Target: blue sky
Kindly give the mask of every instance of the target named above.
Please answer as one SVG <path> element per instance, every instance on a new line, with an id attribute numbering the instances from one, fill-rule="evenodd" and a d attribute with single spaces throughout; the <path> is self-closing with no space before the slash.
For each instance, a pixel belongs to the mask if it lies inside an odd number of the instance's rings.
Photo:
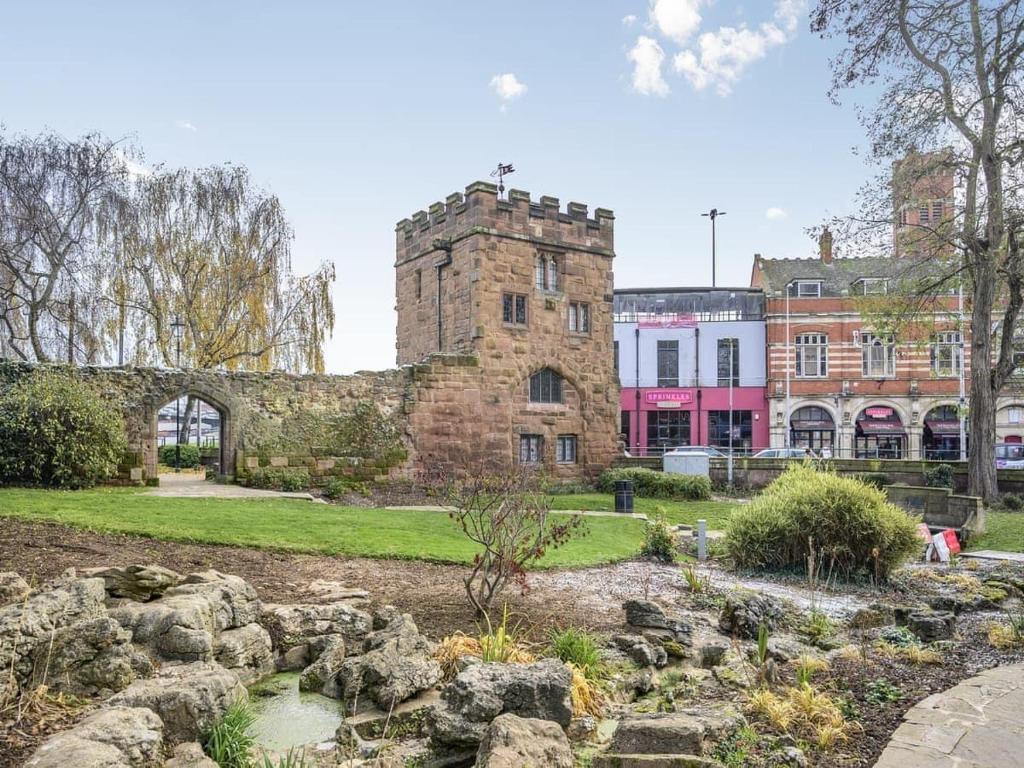
<path id="1" fill-rule="evenodd" d="M 40 2 L 7 2 L 0 30 L 0 121 L 15 133 L 50 128 L 71 136 L 92 130 L 137 139 L 150 163 L 197 166 L 227 161 L 247 165 L 257 181 L 280 196 L 295 230 L 294 264 L 305 272 L 324 259 L 337 263 L 337 326 L 327 354 L 330 371 L 386 368 L 394 363 L 393 227 L 397 221 L 486 175 L 500 161 L 516 164 L 509 186 L 615 210 L 617 287 L 710 284 L 710 230 L 700 213 L 714 206 L 727 211 L 718 228 L 718 283 L 747 285 L 754 252 L 776 257 L 812 255 L 815 247 L 803 229 L 851 209 L 855 190 L 873 173 L 851 149 L 864 141 L 850 106 L 836 108 L 826 98 L 830 44 L 810 35 L 803 0 L 597 0 L 302 2 Z"/>

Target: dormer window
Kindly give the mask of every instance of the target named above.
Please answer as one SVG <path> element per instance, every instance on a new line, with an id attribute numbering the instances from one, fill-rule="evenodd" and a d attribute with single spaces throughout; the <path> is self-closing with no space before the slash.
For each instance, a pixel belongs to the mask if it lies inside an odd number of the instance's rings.
<path id="1" fill-rule="evenodd" d="M 790 285 L 789 295 L 800 298 L 815 297 L 821 297 L 821 292 L 822 282 L 818 280 L 795 280 Z"/>
<path id="2" fill-rule="evenodd" d="M 553 254 L 540 254 L 537 258 L 535 270 L 535 276 L 536 288 L 551 291 L 557 291 L 559 284 L 559 257 Z"/>
<path id="3" fill-rule="evenodd" d="M 886 295 L 888 291 L 888 279 L 884 278 L 862 278 L 854 283 L 854 292 L 859 295 Z"/>

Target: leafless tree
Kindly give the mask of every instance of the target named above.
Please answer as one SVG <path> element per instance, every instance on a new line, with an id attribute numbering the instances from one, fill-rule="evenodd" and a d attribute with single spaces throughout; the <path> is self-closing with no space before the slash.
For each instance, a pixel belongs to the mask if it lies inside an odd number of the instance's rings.
<path id="1" fill-rule="evenodd" d="M 431 473 L 428 482 L 451 509 L 450 514 L 462 531 L 479 549 L 463 581 L 467 596 L 478 617 L 488 616 L 494 600 L 510 582 L 526 588 L 528 567 L 549 551 L 586 532 L 580 515 L 550 515 L 550 499 L 544 494 L 538 473 L 526 466 L 503 466 L 492 463 L 470 462 L 455 466 L 446 466 Z"/>
<path id="2" fill-rule="evenodd" d="M 134 150 L 128 145 L 93 134 L 71 141 L 49 132 L 34 136 L 8 136 L 0 131 L 0 354 L 26 360 L 46 361 L 95 362 L 104 352 L 104 323 L 109 308 L 102 299 L 109 274 L 109 248 L 114 222 L 128 177 L 128 161 Z"/>
<path id="3" fill-rule="evenodd" d="M 963 280 L 970 318 L 972 374 L 969 402 L 970 428 L 969 491 L 990 500 L 997 492 L 994 455 L 996 399 L 1015 370 L 1013 341 L 1024 299 L 1024 269 L 1019 246 L 1024 209 L 1021 204 L 1022 120 L 1021 56 L 1024 51 L 1024 17 L 1019 0 L 818 0 L 811 27 L 825 36 L 845 39 L 846 46 L 833 62 L 832 96 L 836 99 L 847 89 L 871 96 L 860 116 L 869 136 L 872 157 L 888 171 L 896 167 L 895 184 L 879 183 L 867 191 L 862 212 L 849 220 L 853 235 L 898 231 L 903 235 L 888 247 L 913 251 L 932 275 L 917 290 L 922 298 L 948 292 Z M 938 220 L 901 226 L 899 210 L 929 197 L 928 180 L 943 172 L 953 174 L 956 190 L 954 210 Z M 894 165 L 908 155 L 924 161 Z"/>

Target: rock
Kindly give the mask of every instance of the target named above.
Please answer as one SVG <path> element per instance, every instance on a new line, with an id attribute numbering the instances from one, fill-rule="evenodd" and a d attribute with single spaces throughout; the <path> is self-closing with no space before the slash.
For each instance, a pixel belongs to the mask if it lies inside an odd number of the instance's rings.
<path id="1" fill-rule="evenodd" d="M 217 662 L 236 673 L 244 684 L 251 683 L 273 672 L 275 667 L 270 635 L 260 624 L 251 623 L 242 627 L 224 631 L 214 641 L 214 656 Z"/>
<path id="2" fill-rule="evenodd" d="M 570 695 L 571 673 L 566 665 L 556 659 L 545 659 L 529 665 L 492 663 L 477 664 L 460 673 L 442 692 L 442 702 L 433 712 L 431 727 L 431 742 L 442 747 L 474 746 L 480 743 L 490 722 L 500 714 L 511 713 L 522 717 L 553 721 L 563 727 L 568 726 L 573 715 Z"/>
<path id="3" fill-rule="evenodd" d="M 280 654 L 296 646 L 308 643 L 314 636 L 341 634 L 352 654 L 359 651 L 365 638 L 372 630 L 372 617 L 367 613 L 345 602 L 339 602 L 324 605 L 310 604 L 264 605 L 259 621 L 270 634 L 275 648 Z"/>
<path id="4" fill-rule="evenodd" d="M 103 617 L 106 613 L 103 583 L 101 579 L 78 579 L 70 576 L 60 578 L 23 600 L 0 609 L 0 667 L 6 676 L 13 672 L 14 681 L 23 686 L 32 676 L 37 646 L 49 641 L 54 632 L 81 622 Z"/>
<path id="5" fill-rule="evenodd" d="M 149 707 L 163 719 L 165 739 L 172 744 L 196 740 L 205 730 L 215 723 L 236 700 L 246 700 L 246 690 L 234 673 L 214 663 L 197 662 L 164 667 L 152 678 L 136 681 L 108 701 L 111 706 Z"/>
<path id="6" fill-rule="evenodd" d="M 363 642 L 364 654 L 343 661 L 336 678 L 343 699 L 350 708 L 367 699 L 386 710 L 437 684 L 442 676 L 440 665 L 431 655 L 433 648 L 427 639 L 420 634 L 410 615 L 401 615 L 385 627 L 368 635 Z"/>
<path id="7" fill-rule="evenodd" d="M 299 684 L 300 690 L 320 692 L 340 699 L 340 690 L 336 681 L 336 677 L 341 669 L 346 657 L 346 651 L 344 639 L 341 635 L 331 635 L 323 649 L 319 652 L 315 661 L 304 669 L 300 677 Z"/>
<path id="8" fill-rule="evenodd" d="M 305 669 L 312 661 L 310 654 L 310 648 L 308 644 L 302 644 L 290 648 L 277 656 L 275 660 L 275 666 L 278 671 L 297 671 Z"/>
<path id="9" fill-rule="evenodd" d="M 181 575 L 164 567 L 153 565 L 130 565 L 125 567 L 94 568 L 83 570 L 85 576 L 103 578 L 107 592 L 110 596 L 146 602 L 162 595 L 170 588 L 177 585 L 182 579 Z"/>
<path id="10" fill-rule="evenodd" d="M 797 641 L 791 639 L 771 637 L 768 641 L 767 648 L 767 657 L 781 663 L 787 663 L 795 660 L 809 652 L 809 649 Z M 750 657 L 752 661 L 756 661 L 757 655 L 756 649 L 752 649 L 750 653 Z"/>
<path id="11" fill-rule="evenodd" d="M 653 644 L 645 637 L 638 635 L 617 635 L 612 638 L 613 643 L 621 650 L 635 663 L 641 667 L 665 667 L 668 662 L 668 654 L 661 644 Z"/>
<path id="12" fill-rule="evenodd" d="M 669 639 L 688 646 L 691 642 L 692 627 L 689 623 L 681 619 L 674 619 L 667 616 L 660 606 L 649 600 L 628 600 L 623 603 L 626 619 L 626 623 L 631 627 L 647 630 L 644 634 L 663 639 Z"/>
<path id="13" fill-rule="evenodd" d="M 28 584 L 17 572 L 0 572 L 0 607 L 15 603 L 20 602 L 30 595 L 30 589 Z"/>
<path id="14" fill-rule="evenodd" d="M 56 631 L 50 642 L 38 644 L 34 656 L 34 680 L 39 681 L 45 680 L 53 690 L 83 697 L 108 696 L 127 687 L 137 677 L 147 677 L 152 671 L 152 664 L 148 656 L 137 651 L 131 643 L 131 633 L 123 629 L 112 617 L 102 617 L 79 622 Z"/>
<path id="15" fill-rule="evenodd" d="M 672 754 L 703 755 L 704 728 L 700 720 L 685 714 L 673 713 L 671 714 L 655 714 L 631 715 L 620 720 L 612 737 L 609 750 L 616 753 L 633 754 Z"/>
<path id="16" fill-rule="evenodd" d="M 880 603 L 875 603 L 865 608 L 858 609 L 849 620 L 850 628 L 859 630 L 877 628 L 890 625 L 895 622 L 895 613 L 892 606 Z"/>
<path id="17" fill-rule="evenodd" d="M 197 742 L 187 742 L 178 745 L 173 752 L 173 756 L 163 764 L 163 768 L 218 768 L 217 764 L 204 754 L 201 744 Z"/>
<path id="18" fill-rule="evenodd" d="M 724 657 L 731 647 L 728 643 L 722 642 L 713 642 L 701 646 L 700 651 L 700 666 L 705 669 L 710 669 L 721 664 Z"/>
<path id="19" fill-rule="evenodd" d="M 806 756 L 802 750 L 794 746 L 787 746 L 779 751 L 768 756 L 768 763 L 769 768 L 807 768 L 808 762 Z"/>
<path id="20" fill-rule="evenodd" d="M 261 605 L 255 589 L 243 579 L 237 576 L 223 574 L 215 570 L 189 574 L 180 584 L 167 590 L 164 599 L 175 596 L 192 596 L 206 598 L 214 609 L 215 630 L 220 631 L 242 627 L 253 622 L 258 622 L 261 614 Z"/>
<path id="21" fill-rule="evenodd" d="M 163 739 L 161 719 L 148 708 L 113 707 L 101 710 L 87 717 L 73 727 L 48 738 L 25 763 L 26 768 L 148 768 L 159 764 Z"/>
<path id="22" fill-rule="evenodd" d="M 748 688 L 752 682 L 752 677 L 756 677 L 757 671 L 745 661 L 740 651 L 730 647 L 721 659 L 720 663 L 712 668 L 712 672 L 716 681 L 725 686 L 743 689 Z"/>
<path id="23" fill-rule="evenodd" d="M 496 717 L 487 728 L 479 747 L 475 768 L 521 768 L 525 766 L 543 766 L 547 768 L 574 768 L 574 758 L 567 738 L 561 727 L 553 722 L 530 718 L 522 718 L 509 712 Z"/>
<path id="24" fill-rule="evenodd" d="M 953 612 L 931 611 L 920 611 L 909 614 L 905 624 L 922 642 L 929 643 L 940 640 L 947 640 L 953 638 L 955 625 L 955 618 Z"/>
<path id="25" fill-rule="evenodd" d="M 746 590 L 737 589 L 727 594 L 719 619 L 719 626 L 722 631 L 732 636 L 749 639 L 757 638 L 760 626 L 765 625 L 769 631 L 774 630 L 780 622 L 783 616 L 782 606 L 778 601 L 767 595 Z"/>
<path id="26" fill-rule="evenodd" d="M 631 691 L 640 696 L 646 695 L 655 689 L 656 685 L 656 680 L 654 670 L 648 667 L 643 669 L 637 670 L 627 676 L 623 683 L 623 689 L 627 691 Z"/>
<path id="27" fill-rule="evenodd" d="M 362 589 L 348 587 L 340 582 L 318 579 L 307 585 L 305 592 L 310 598 L 317 601 L 333 603 L 342 601 L 363 602 L 369 599 L 369 592 Z"/>
<path id="28" fill-rule="evenodd" d="M 566 734 L 571 742 L 586 742 L 594 740 L 598 733 L 598 721 L 594 716 L 588 715 L 581 716 L 583 717 L 574 718 L 566 730 Z"/>
<path id="29" fill-rule="evenodd" d="M 214 633 L 216 629 L 215 608 L 206 597 L 195 595 L 180 595 L 166 597 L 149 603 L 127 602 L 110 609 L 110 615 L 119 621 L 122 627 L 130 631 L 134 643 L 148 647 L 155 655 L 168 660 L 191 662 L 196 661 L 212 661 L 214 650 Z"/>

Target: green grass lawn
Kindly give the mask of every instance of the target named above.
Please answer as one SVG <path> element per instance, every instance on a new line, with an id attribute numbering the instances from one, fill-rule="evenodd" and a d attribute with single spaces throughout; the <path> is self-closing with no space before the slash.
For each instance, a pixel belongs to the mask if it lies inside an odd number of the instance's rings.
<path id="1" fill-rule="evenodd" d="M 476 551 L 446 513 L 427 511 L 386 511 L 382 509 L 335 506 L 288 499 L 236 499 L 146 497 L 139 490 L 104 488 L 86 491 L 52 491 L 32 489 L 0 489 L 0 516 L 63 524 L 95 531 L 125 533 L 169 540 L 243 546 L 325 554 L 410 559 L 457 563 L 470 563 Z M 636 556 L 642 543 L 644 523 L 635 519 L 598 517 L 587 519 L 588 535 L 544 555 L 540 567 L 576 567 L 617 561 Z"/>
<path id="2" fill-rule="evenodd" d="M 697 520 L 701 518 L 706 520 L 710 530 L 722 530 L 730 514 L 737 504 L 731 501 L 673 501 L 644 498 L 634 498 L 634 510 L 651 518 L 662 516 L 671 524 L 681 524 L 696 525 Z M 560 510 L 614 511 L 614 498 L 613 494 L 587 493 L 560 495 L 554 496 L 552 508 Z"/>
<path id="3" fill-rule="evenodd" d="M 988 510 L 986 514 L 986 534 L 969 540 L 968 551 L 988 549 L 1017 552 L 1024 552 L 1024 512 L 1003 512 Z"/>

